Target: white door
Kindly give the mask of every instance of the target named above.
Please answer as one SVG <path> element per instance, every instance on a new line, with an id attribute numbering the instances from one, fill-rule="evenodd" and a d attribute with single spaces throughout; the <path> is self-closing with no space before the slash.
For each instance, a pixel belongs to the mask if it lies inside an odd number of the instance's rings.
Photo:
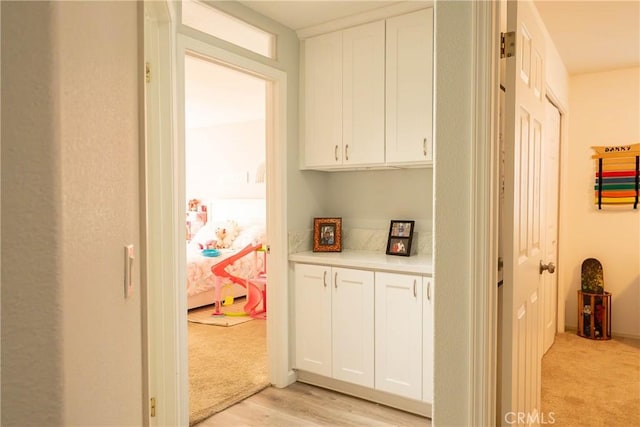
<path id="1" fill-rule="evenodd" d="M 332 373 L 334 378 L 367 387 L 374 387 L 374 272 L 333 267 L 332 271 L 333 277 L 332 302 Z"/>
<path id="2" fill-rule="evenodd" d="M 422 399 L 422 361 L 422 277 L 404 274 L 382 273 L 375 273 L 375 388 L 380 390 L 418 400 Z"/>
<path id="3" fill-rule="evenodd" d="M 295 264 L 295 306 L 296 368 L 326 376 L 331 376 L 332 372 L 331 361 L 331 354 L 332 350 L 331 337 L 331 267 L 314 265 Z"/>
<path id="4" fill-rule="evenodd" d="M 545 104 L 546 120 L 546 129 L 543 147 L 543 168 L 545 180 L 544 184 L 545 220 L 545 234 L 544 257 L 545 261 L 557 264 L 558 244 L 558 218 L 559 184 L 560 125 L 561 121 L 560 110 L 547 99 Z M 543 347 L 543 353 L 546 353 L 553 343 L 557 329 L 558 274 L 543 274 L 543 328 L 544 332 Z"/>
<path id="5" fill-rule="evenodd" d="M 513 425 L 514 420 L 511 414 L 534 414 L 540 410 L 542 339 L 541 303 L 540 295 L 542 283 L 540 265 L 544 261 L 544 219 L 541 200 L 543 185 L 541 170 L 542 160 L 542 141 L 545 120 L 544 69 L 544 39 L 533 3 L 509 1 L 507 8 L 507 30 L 514 33 L 516 55 L 506 58 L 505 158 L 504 255 L 504 270 L 501 341 L 501 393 L 498 415 L 500 424 Z"/>

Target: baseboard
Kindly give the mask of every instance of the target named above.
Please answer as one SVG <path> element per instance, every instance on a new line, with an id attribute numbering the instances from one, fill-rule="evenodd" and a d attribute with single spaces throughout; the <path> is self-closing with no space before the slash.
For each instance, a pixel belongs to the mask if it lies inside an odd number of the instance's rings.
<path id="1" fill-rule="evenodd" d="M 618 337 L 627 339 L 640 340 L 640 335 L 621 333 L 614 331 L 611 332 L 611 337 L 614 338 Z M 577 327 L 575 326 L 569 325 L 565 325 L 565 332 L 568 332 L 577 333 Z"/>
<path id="2" fill-rule="evenodd" d="M 431 418 L 432 412 L 432 405 L 428 403 L 402 397 L 396 395 L 330 378 L 304 371 L 297 371 L 298 381 L 328 389 L 381 404 L 425 417 Z"/>

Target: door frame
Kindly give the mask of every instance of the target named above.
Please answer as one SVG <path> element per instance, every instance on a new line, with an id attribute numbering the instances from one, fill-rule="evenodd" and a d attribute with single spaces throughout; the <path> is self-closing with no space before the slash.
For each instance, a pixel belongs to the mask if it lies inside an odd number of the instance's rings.
<path id="1" fill-rule="evenodd" d="M 143 299 L 143 351 L 145 364 L 144 425 L 187 425 L 189 417 L 188 393 L 187 310 L 186 292 L 183 283 L 186 276 L 186 259 L 184 245 L 185 198 L 184 181 L 184 114 L 178 114 L 184 107 L 183 91 L 177 89 L 184 76 L 183 66 L 178 68 L 178 58 L 188 50 L 194 50 L 226 65 L 247 71 L 267 81 L 267 127 L 266 162 L 267 232 L 269 272 L 267 334 L 269 381 L 277 387 L 283 387 L 296 380 L 289 359 L 289 337 L 287 235 L 287 189 L 286 185 L 287 155 L 287 76 L 285 72 L 181 33 L 180 8 L 164 2 L 145 2 L 145 61 L 151 65 L 152 74 L 145 91 L 146 130 L 144 152 L 144 176 L 145 198 L 142 202 L 144 214 L 142 218 L 146 258 L 142 260 L 146 287 Z M 150 415 L 150 401 L 154 397 L 156 404 L 155 418 Z"/>
<path id="2" fill-rule="evenodd" d="M 555 94 L 553 89 L 547 84 L 545 91 L 546 96 L 551 103 L 557 108 L 560 114 L 559 156 L 558 179 L 558 213 L 557 224 L 558 234 L 557 238 L 558 242 L 557 255 L 557 272 L 556 272 L 558 283 L 557 287 L 556 332 L 561 333 L 565 332 L 565 326 L 566 322 L 565 313 L 566 294 L 562 283 L 570 283 L 562 279 L 564 271 L 562 267 L 565 263 L 566 254 L 563 251 L 562 241 L 564 241 L 563 234 L 563 224 L 567 223 L 569 219 L 565 216 L 563 216 L 563 212 L 567 212 L 562 203 L 563 197 L 567 190 L 567 184 L 561 177 L 567 176 L 567 172 L 568 163 L 562 160 L 568 158 L 568 144 L 564 143 L 567 141 L 567 128 L 566 123 L 567 113 L 567 109 L 560 101 L 559 97 Z"/>

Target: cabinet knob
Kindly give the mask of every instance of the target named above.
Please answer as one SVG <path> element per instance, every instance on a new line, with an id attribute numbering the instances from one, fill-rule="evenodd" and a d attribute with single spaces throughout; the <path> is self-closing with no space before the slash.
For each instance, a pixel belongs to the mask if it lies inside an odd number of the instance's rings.
<path id="1" fill-rule="evenodd" d="M 323 284 L 326 289 L 327 286 L 326 280 L 327 272 L 328 271 L 324 271 L 323 274 Z"/>
<path id="2" fill-rule="evenodd" d="M 338 289 L 337 288 L 337 274 L 339 273 L 335 272 L 334 277 L 334 288 Z"/>
<path id="3" fill-rule="evenodd" d="M 413 286 L 413 290 L 414 298 L 417 298 L 417 281 L 418 280 L 414 279 Z"/>
<path id="4" fill-rule="evenodd" d="M 348 151 L 349 147 L 348 143 L 345 147 L 345 158 L 348 162 L 349 158 L 349 154 Z"/>
<path id="5" fill-rule="evenodd" d="M 335 145 L 334 149 L 334 153 L 335 161 L 338 161 L 338 145 Z"/>
<path id="6" fill-rule="evenodd" d="M 427 298 L 430 302 L 431 298 L 430 291 L 430 286 L 431 282 L 429 280 L 427 283 Z"/>
<path id="7" fill-rule="evenodd" d="M 427 138 L 424 138 L 423 141 L 423 154 L 426 158 L 427 154 Z"/>

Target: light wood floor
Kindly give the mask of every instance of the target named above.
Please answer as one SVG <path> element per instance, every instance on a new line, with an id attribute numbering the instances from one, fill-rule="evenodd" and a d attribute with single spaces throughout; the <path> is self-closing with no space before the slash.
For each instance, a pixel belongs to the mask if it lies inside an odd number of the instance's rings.
<path id="1" fill-rule="evenodd" d="M 333 426 L 337 427 L 348 426 L 359 427 L 382 426 L 431 426 L 431 420 L 381 405 L 306 384 L 297 382 L 284 389 L 270 387 L 219 413 L 198 424 L 197 427 L 271 427 Z"/>

